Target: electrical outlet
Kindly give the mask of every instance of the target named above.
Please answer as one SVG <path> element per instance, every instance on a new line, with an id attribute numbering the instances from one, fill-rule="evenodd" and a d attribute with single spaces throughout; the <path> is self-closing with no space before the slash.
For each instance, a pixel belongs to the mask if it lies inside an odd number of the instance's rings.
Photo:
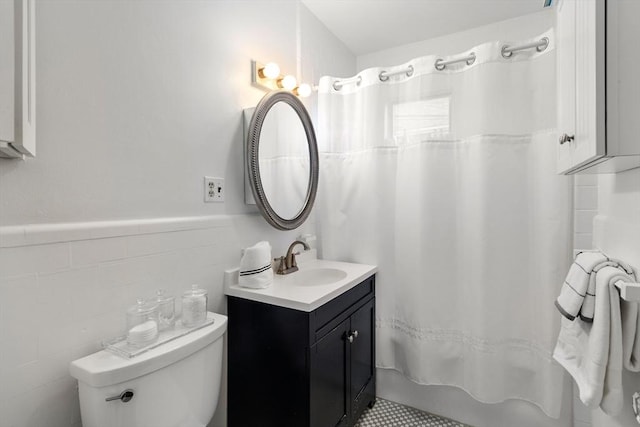
<path id="1" fill-rule="evenodd" d="M 224 178 L 209 177 L 205 176 L 204 179 L 204 202 L 224 202 Z"/>

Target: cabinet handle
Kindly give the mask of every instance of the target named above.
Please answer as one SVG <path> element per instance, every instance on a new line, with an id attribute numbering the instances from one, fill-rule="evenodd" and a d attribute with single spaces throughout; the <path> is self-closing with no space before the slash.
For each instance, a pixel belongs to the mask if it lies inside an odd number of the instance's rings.
<path id="1" fill-rule="evenodd" d="M 560 136 L 559 141 L 560 145 L 562 145 L 566 143 L 566 142 L 570 142 L 574 140 L 576 136 L 572 135 L 567 135 L 569 134 L 565 133 Z"/>
<path id="2" fill-rule="evenodd" d="M 351 343 L 353 343 L 355 337 L 356 338 L 357 338 L 359 333 L 357 332 L 359 331 L 355 330 L 353 331 L 348 333 L 347 338 L 347 340 Z"/>

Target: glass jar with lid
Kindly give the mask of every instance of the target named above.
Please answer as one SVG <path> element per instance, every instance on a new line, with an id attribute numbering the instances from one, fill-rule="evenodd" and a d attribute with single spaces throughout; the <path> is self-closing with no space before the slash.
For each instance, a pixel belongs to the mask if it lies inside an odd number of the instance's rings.
<path id="1" fill-rule="evenodd" d="M 156 292 L 156 301 L 158 305 L 159 319 L 159 331 L 161 331 L 173 328 L 175 324 L 175 297 L 165 294 L 164 290 L 161 289 Z"/>
<path id="2" fill-rule="evenodd" d="M 158 304 L 154 301 L 146 301 L 142 298 L 138 298 L 136 304 L 127 310 L 127 341 L 131 346 L 140 347 L 153 343 L 158 338 L 159 324 L 159 319 Z"/>
<path id="3" fill-rule="evenodd" d="M 182 296 L 182 325 L 189 327 L 193 327 L 201 325 L 206 321 L 207 307 L 207 291 L 201 288 L 197 284 L 193 284 L 190 290 L 184 292 Z"/>

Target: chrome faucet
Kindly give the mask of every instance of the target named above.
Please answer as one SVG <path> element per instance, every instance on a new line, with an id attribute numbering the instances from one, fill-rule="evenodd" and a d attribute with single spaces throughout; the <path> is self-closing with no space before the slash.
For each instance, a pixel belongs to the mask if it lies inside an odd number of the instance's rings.
<path id="1" fill-rule="evenodd" d="M 299 244 L 303 245 L 304 250 L 311 250 L 308 244 L 302 241 L 296 240 L 289 247 L 285 256 L 282 256 L 274 260 L 279 262 L 278 266 L 276 270 L 276 274 L 284 275 L 292 273 L 298 271 L 297 263 L 296 262 L 295 256 L 300 254 L 293 252 L 294 247 Z"/>

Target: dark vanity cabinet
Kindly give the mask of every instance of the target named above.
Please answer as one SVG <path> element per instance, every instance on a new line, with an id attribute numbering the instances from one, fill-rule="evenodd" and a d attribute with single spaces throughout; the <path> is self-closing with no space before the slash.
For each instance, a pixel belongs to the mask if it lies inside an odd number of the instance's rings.
<path id="1" fill-rule="evenodd" d="M 228 332 L 228 427 L 308 427 L 353 426 L 367 406 L 375 403 L 375 276 L 372 276 L 311 312 L 302 311 L 230 296 L 228 300 L 229 327 Z"/>

